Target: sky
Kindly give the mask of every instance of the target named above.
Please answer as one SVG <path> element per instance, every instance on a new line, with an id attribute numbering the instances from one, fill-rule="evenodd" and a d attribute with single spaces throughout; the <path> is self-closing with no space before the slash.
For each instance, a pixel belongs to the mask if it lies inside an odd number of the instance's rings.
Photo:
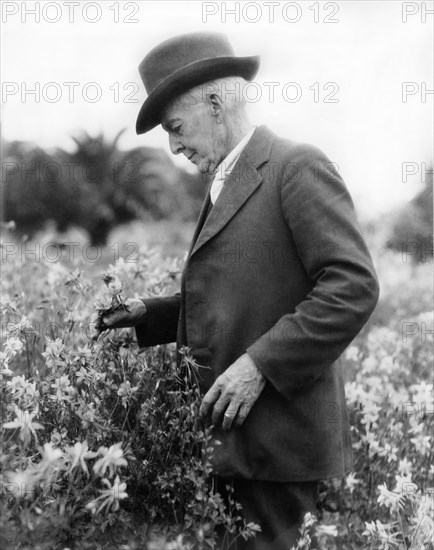
<path id="1" fill-rule="evenodd" d="M 111 140 L 121 129 L 126 129 L 119 142 L 122 149 L 142 146 L 162 147 L 170 154 L 166 133 L 159 127 L 139 137 L 134 131 L 137 114 L 146 96 L 137 68 L 144 55 L 158 43 L 175 35 L 195 31 L 218 31 L 227 34 L 237 55 L 261 55 L 261 66 L 252 86 L 245 90 L 249 111 L 254 124 L 264 124 L 283 137 L 316 145 L 337 165 L 352 195 L 360 216 L 367 220 L 399 208 L 423 188 L 432 155 L 433 80 L 432 2 L 362 1 L 319 2 L 309 1 L 288 2 L 110 1 L 89 2 L 85 1 L 1 2 L 2 121 L 1 130 L 4 139 L 32 141 L 44 148 L 74 148 L 73 139 L 84 129 L 92 135 L 102 132 Z M 195 169 L 185 158 L 173 157 L 174 161 L 191 170 Z"/>

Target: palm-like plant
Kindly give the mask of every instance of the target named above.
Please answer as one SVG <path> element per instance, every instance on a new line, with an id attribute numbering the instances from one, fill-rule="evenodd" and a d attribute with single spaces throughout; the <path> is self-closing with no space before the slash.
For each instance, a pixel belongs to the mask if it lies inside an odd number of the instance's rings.
<path id="1" fill-rule="evenodd" d="M 70 226 L 77 226 L 87 230 L 91 244 L 100 246 L 106 244 L 109 232 L 115 225 L 137 219 L 158 219 L 171 217 L 177 212 L 177 217 L 194 219 L 197 215 L 201 197 L 197 198 L 198 191 L 202 196 L 206 185 L 199 185 L 199 177 L 193 177 L 176 167 L 164 151 L 147 147 L 139 147 L 129 151 L 123 151 L 117 146 L 124 129 L 110 141 L 100 134 L 94 138 L 84 131 L 77 137 L 72 137 L 76 149 L 72 152 L 58 149 L 50 153 L 23 142 L 7 143 L 4 168 L 5 200 L 5 221 L 14 220 L 20 233 L 32 234 L 43 227 L 47 220 L 53 220 L 58 230 L 63 233 Z"/>

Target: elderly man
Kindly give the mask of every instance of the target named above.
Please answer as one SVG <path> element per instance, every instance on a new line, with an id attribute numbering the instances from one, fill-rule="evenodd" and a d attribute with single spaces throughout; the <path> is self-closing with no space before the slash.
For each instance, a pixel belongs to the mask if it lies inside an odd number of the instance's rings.
<path id="1" fill-rule="evenodd" d="M 202 173 L 214 176 L 206 195 L 183 271 L 181 289 L 178 295 L 130 302 L 130 312 L 119 312 L 104 320 L 103 328 L 135 326 L 140 347 L 173 342 L 190 347 L 196 362 L 211 368 L 203 370 L 200 382 L 203 393 L 202 414 L 211 417 L 215 438 L 221 442 L 213 452 L 213 471 L 219 480 L 231 480 L 246 519 L 260 524 L 262 531 L 248 548 L 288 549 L 297 541 L 300 524 L 306 511 L 314 512 L 318 480 L 343 475 L 351 469 L 351 444 L 340 355 L 368 320 L 378 298 L 378 285 L 372 262 L 355 217 L 352 201 L 338 171 L 321 151 L 311 146 L 280 138 L 265 126 L 253 126 L 247 116 L 242 87 L 256 75 L 260 61 L 257 57 L 236 57 L 225 35 L 210 33 L 194 33 L 167 40 L 149 52 L 139 68 L 148 96 L 137 119 L 137 133 L 147 132 L 160 123 L 168 135 L 172 154 L 184 154 Z"/>

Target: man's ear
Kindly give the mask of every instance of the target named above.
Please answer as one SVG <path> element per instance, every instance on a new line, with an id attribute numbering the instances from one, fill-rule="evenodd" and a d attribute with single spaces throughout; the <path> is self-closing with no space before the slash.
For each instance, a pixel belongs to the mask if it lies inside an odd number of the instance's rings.
<path id="1" fill-rule="evenodd" d="M 223 102 L 220 96 L 216 93 L 213 93 L 209 94 L 209 103 L 211 110 L 212 115 L 218 118 L 218 119 L 221 118 L 223 109 Z"/>

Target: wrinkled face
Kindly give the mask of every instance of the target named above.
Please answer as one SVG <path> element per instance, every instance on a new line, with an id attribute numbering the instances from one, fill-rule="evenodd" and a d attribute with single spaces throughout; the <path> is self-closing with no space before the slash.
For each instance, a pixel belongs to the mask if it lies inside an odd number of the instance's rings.
<path id="1" fill-rule="evenodd" d="M 218 164 L 225 158 L 226 154 L 224 124 L 222 124 L 220 108 L 209 100 L 189 101 L 187 96 L 185 101 L 178 99 L 171 102 L 164 110 L 161 123 L 163 128 L 169 135 L 169 144 L 173 154 L 184 154 L 198 169 L 202 174 L 213 173 Z"/>

